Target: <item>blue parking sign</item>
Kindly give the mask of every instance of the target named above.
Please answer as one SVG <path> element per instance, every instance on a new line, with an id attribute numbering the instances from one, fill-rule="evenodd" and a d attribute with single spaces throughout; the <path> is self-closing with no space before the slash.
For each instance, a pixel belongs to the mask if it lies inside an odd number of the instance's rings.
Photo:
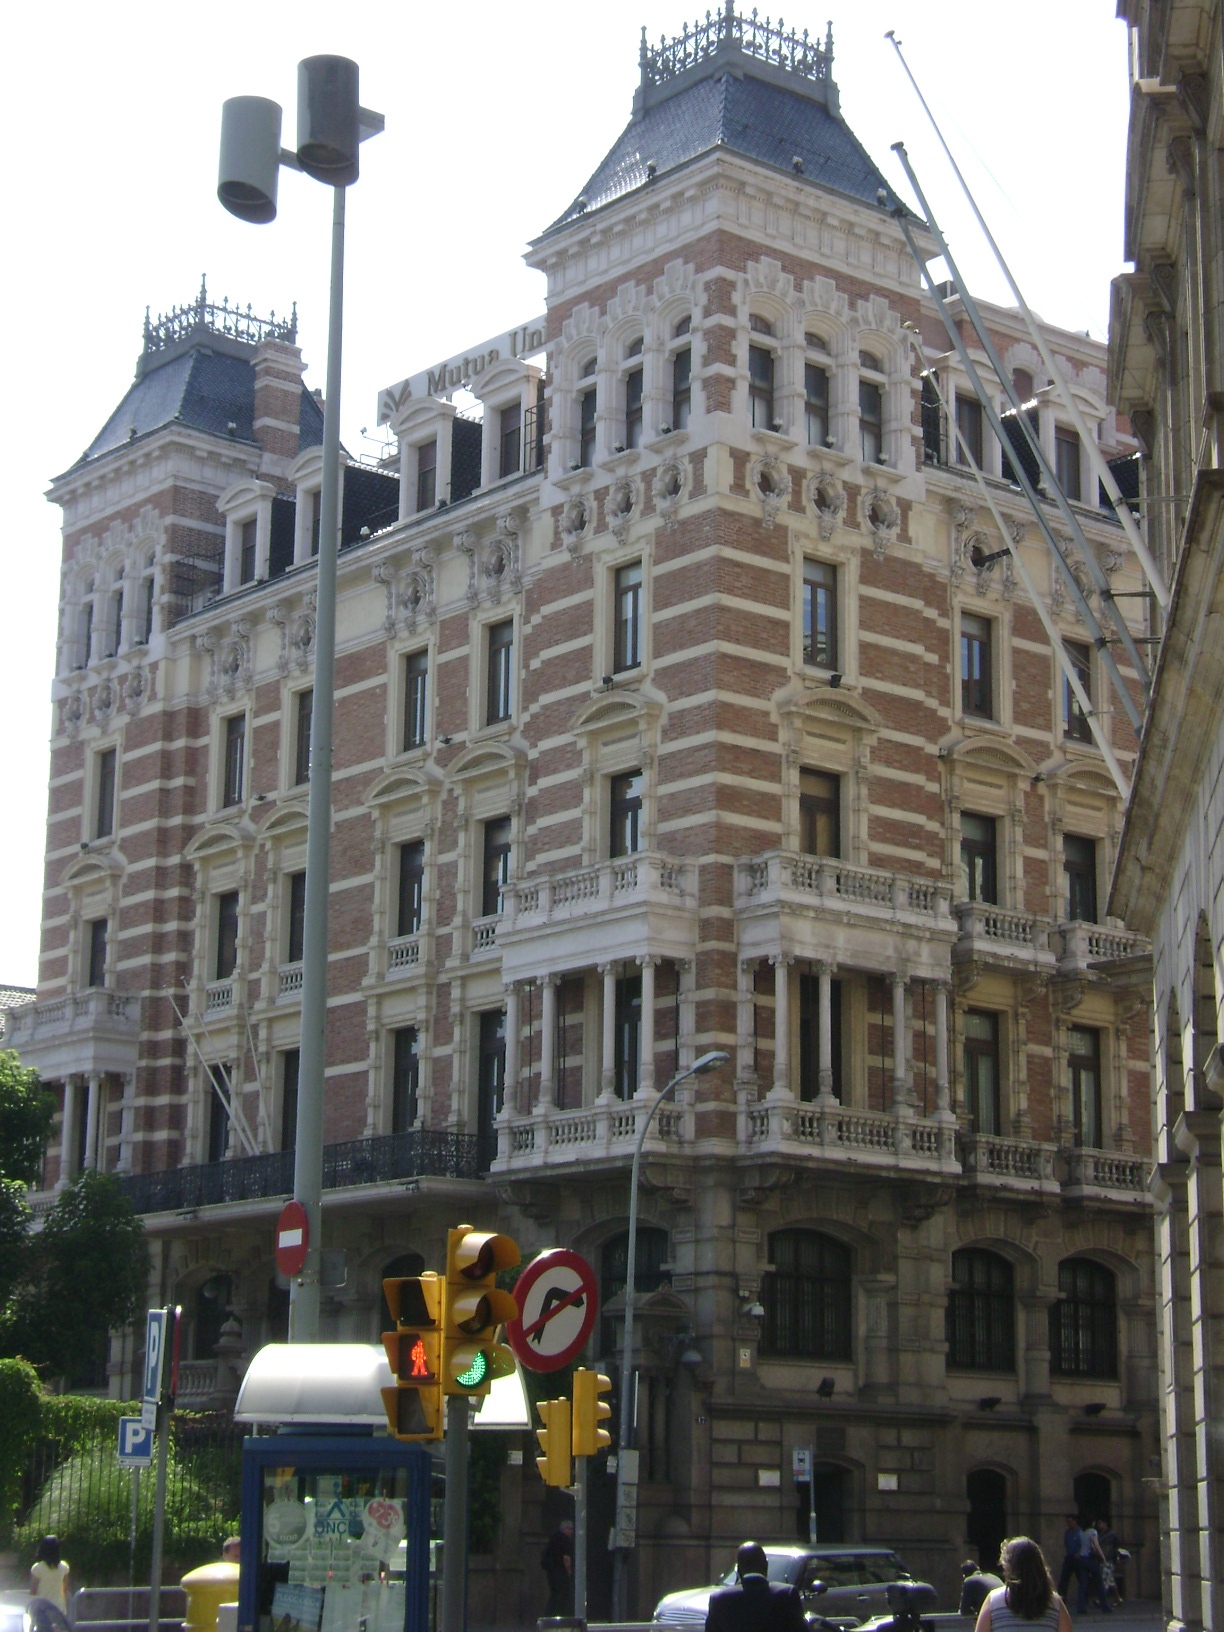
<path id="1" fill-rule="evenodd" d="M 154 1441 L 153 1431 L 144 1426 L 139 1415 L 119 1418 L 118 1429 L 118 1459 L 121 1466 L 136 1468 L 148 1468 L 151 1464 Z"/>

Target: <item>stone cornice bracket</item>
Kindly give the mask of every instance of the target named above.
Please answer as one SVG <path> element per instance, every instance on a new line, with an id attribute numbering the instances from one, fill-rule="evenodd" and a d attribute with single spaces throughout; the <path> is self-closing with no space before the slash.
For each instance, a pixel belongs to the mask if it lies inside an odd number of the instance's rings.
<path id="1" fill-rule="evenodd" d="M 900 508 L 890 494 L 877 485 L 863 494 L 860 500 L 860 517 L 872 537 L 872 554 L 877 561 L 883 559 L 890 545 L 896 541 L 901 519 Z"/>
<path id="2" fill-rule="evenodd" d="M 277 659 L 277 669 L 282 678 L 288 675 L 290 665 L 289 654 L 289 622 L 286 604 L 282 602 L 277 602 L 266 607 L 265 620 L 278 628 L 280 637 L 280 647 Z"/>
<path id="3" fill-rule="evenodd" d="M 686 492 L 688 475 L 687 465 L 683 460 L 672 458 L 664 462 L 655 472 L 653 487 L 655 506 L 663 521 L 664 526 L 669 529 L 675 526 L 677 512 Z"/>
<path id="4" fill-rule="evenodd" d="M 389 637 L 394 636 L 396 628 L 395 609 L 395 568 L 389 561 L 382 561 L 375 564 L 371 574 L 373 581 L 383 585 L 385 597 L 385 609 L 383 623 L 384 632 Z"/>
<path id="5" fill-rule="evenodd" d="M 291 642 L 294 664 L 300 672 L 304 672 L 312 661 L 315 639 L 316 624 L 314 610 L 308 604 L 307 608 L 298 613 L 295 617 Z"/>
<path id="6" fill-rule="evenodd" d="M 835 528 L 844 519 L 846 508 L 846 496 L 844 484 L 836 473 L 820 467 L 808 481 L 808 496 L 817 518 L 821 540 L 828 542 Z"/>
<path id="7" fill-rule="evenodd" d="M 631 477 L 624 477 L 612 484 L 607 497 L 605 507 L 609 526 L 618 543 L 623 546 L 626 541 L 630 524 L 636 515 L 639 497 L 639 486 Z"/>
<path id="8" fill-rule="evenodd" d="M 219 641 L 215 630 L 207 630 L 196 635 L 195 640 L 197 650 L 208 658 L 208 674 L 205 685 L 205 692 L 210 702 L 215 702 L 219 696 L 217 658 Z"/>
<path id="9" fill-rule="evenodd" d="M 455 533 L 454 542 L 455 547 L 468 558 L 468 582 L 466 592 L 466 598 L 470 607 L 476 607 L 479 602 L 478 561 L 478 548 L 476 535 L 470 529 Z"/>
<path id="10" fill-rule="evenodd" d="M 775 454 L 769 453 L 754 460 L 750 468 L 749 484 L 762 504 L 762 523 L 765 528 L 772 528 L 790 490 L 790 481 L 785 467 Z"/>
<path id="11" fill-rule="evenodd" d="M 952 980 L 952 989 L 955 996 L 963 996 L 975 988 L 983 977 L 985 969 L 979 960 L 971 960 L 953 965 Z"/>
<path id="12" fill-rule="evenodd" d="M 576 561 L 581 553 L 581 545 L 589 531 L 591 516 L 591 505 L 584 496 L 576 496 L 567 500 L 561 510 L 560 527 L 563 542 L 572 559 Z"/>

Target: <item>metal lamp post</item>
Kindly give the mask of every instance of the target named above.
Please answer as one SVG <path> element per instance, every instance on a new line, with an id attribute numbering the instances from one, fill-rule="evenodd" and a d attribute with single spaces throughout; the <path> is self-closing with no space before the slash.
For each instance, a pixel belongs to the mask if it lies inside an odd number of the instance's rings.
<path id="1" fill-rule="evenodd" d="M 293 1195 L 306 1211 L 308 1251 L 305 1267 L 291 1284 L 289 1342 L 316 1342 L 319 1336 L 323 1105 L 327 987 L 327 942 L 335 653 L 335 613 L 339 520 L 339 426 L 343 300 L 345 189 L 359 178 L 359 143 L 384 129 L 384 117 L 359 106 L 357 64 L 344 57 L 325 55 L 304 59 L 298 66 L 298 143 L 296 153 L 280 148 L 282 110 L 277 103 L 258 97 L 234 97 L 223 104 L 218 195 L 225 208 L 241 219 L 262 225 L 275 220 L 279 166 L 300 170 L 333 188 L 330 297 L 317 566 L 314 695 L 312 712 L 303 951 L 302 1018 Z"/>
<path id="2" fill-rule="evenodd" d="M 621 1389 L 616 1492 L 616 1552 L 614 1562 L 613 1619 L 624 1620 L 629 1547 L 622 1544 L 622 1520 L 626 1482 L 626 1452 L 630 1450 L 635 1436 L 636 1374 L 632 1367 L 635 1292 L 637 1208 L 641 1158 L 644 1142 L 656 1112 L 685 1079 L 715 1071 L 730 1061 L 729 1053 L 713 1049 L 700 1056 L 690 1067 L 674 1076 L 650 1106 L 637 1137 L 631 1168 L 629 1204 L 628 1244 L 621 1374 Z"/>

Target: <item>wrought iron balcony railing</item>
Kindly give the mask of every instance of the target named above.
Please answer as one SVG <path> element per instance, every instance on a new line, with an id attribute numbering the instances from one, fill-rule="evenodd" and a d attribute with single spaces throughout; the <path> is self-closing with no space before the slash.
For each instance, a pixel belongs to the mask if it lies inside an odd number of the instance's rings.
<path id="1" fill-rule="evenodd" d="M 424 1176 L 476 1179 L 487 1169 L 490 1154 L 479 1136 L 419 1128 L 409 1132 L 331 1144 L 324 1148 L 324 1190 Z M 138 1213 L 172 1212 L 226 1203 L 274 1198 L 292 1195 L 294 1156 L 292 1149 L 256 1156 L 120 1177 L 120 1185 Z"/>

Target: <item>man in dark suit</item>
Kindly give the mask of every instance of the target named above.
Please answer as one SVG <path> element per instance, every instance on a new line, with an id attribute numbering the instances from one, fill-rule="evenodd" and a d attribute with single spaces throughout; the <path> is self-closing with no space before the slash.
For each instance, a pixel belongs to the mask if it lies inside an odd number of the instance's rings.
<path id="1" fill-rule="evenodd" d="M 807 1632 L 799 1591 L 795 1586 L 769 1582 L 766 1554 L 759 1544 L 749 1541 L 740 1546 L 737 1556 L 737 1584 L 717 1590 L 711 1595 L 706 1622 L 706 1632 Z"/>

